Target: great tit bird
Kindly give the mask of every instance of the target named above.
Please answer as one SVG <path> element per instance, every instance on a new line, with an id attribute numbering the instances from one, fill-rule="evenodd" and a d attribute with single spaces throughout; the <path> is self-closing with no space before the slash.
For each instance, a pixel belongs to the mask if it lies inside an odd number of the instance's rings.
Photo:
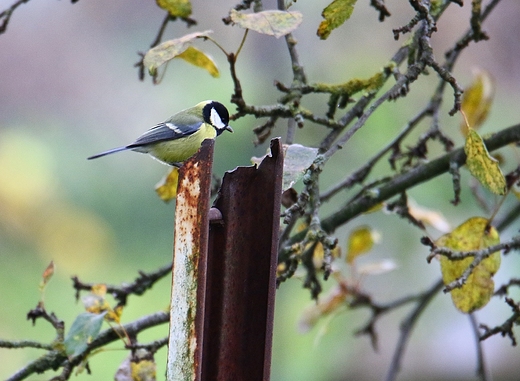
<path id="1" fill-rule="evenodd" d="M 159 161 L 166 164 L 179 167 L 182 163 L 196 153 L 205 139 L 214 139 L 225 130 L 233 132 L 232 128 L 228 125 L 229 121 L 229 113 L 225 106 L 215 101 L 209 100 L 201 102 L 190 108 L 181 111 L 162 123 L 151 128 L 143 134 L 134 142 L 128 145 L 116 148 L 88 157 L 89 160 L 125 150 L 129 150 L 148 154 Z"/>

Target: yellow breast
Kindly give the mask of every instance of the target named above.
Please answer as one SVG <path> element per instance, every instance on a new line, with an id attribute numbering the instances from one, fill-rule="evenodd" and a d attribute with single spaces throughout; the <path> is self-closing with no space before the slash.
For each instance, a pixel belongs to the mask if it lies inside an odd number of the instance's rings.
<path id="1" fill-rule="evenodd" d="M 216 130 L 211 125 L 205 124 L 198 131 L 184 138 L 162 142 L 149 146 L 149 154 L 156 159 L 164 163 L 171 165 L 185 161 L 196 153 L 205 139 L 214 139 L 216 136 Z"/>

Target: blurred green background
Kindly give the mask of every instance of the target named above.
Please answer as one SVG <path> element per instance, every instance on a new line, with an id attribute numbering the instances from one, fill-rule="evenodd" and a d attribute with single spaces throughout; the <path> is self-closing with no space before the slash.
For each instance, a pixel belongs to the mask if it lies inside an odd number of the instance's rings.
<path id="1" fill-rule="evenodd" d="M 38 286 L 42 272 L 52 259 L 58 269 L 45 294 L 45 307 L 66 322 L 67 328 L 83 309 L 74 299 L 70 276 L 77 275 L 83 281 L 116 284 L 134 279 L 138 270 L 151 271 L 171 261 L 174 204 L 163 204 L 152 189 L 168 169 L 143 155 L 123 153 L 88 163 L 86 156 L 130 142 L 146 129 L 180 110 L 205 99 L 217 99 L 229 106 L 232 85 L 224 55 L 209 42 L 196 45 L 211 53 L 221 70 L 221 79 L 214 79 L 205 72 L 180 61 L 171 63 L 160 86 L 137 80 L 137 51 L 145 51 L 154 38 L 165 14 L 152 1 L 122 0 L 82 0 L 77 3 L 32 1 L 17 8 L 0 45 L 0 338 L 12 340 L 32 339 L 49 342 L 55 335 L 49 325 L 39 320 L 34 328 L 24 316 L 39 300 Z M 284 283 L 277 293 L 272 380 L 370 380 L 383 378 L 395 347 L 399 323 L 410 308 L 403 308 L 378 321 L 379 351 L 373 352 L 368 338 L 352 335 L 369 316 L 368 311 L 344 312 L 303 335 L 297 331 L 303 309 L 311 304 L 308 291 L 302 289 L 299 277 Z M 340 82 L 355 77 L 369 77 L 385 65 L 404 39 L 396 43 L 390 30 L 405 24 L 414 15 L 407 1 L 387 1 L 392 17 L 381 23 L 367 1 L 358 2 L 351 20 L 322 42 L 315 34 L 325 2 L 299 1 L 293 8 L 304 12 L 304 22 L 294 34 L 309 81 Z M 476 352 L 468 318 L 455 310 L 448 295 L 438 295 L 420 321 L 404 357 L 400 380 L 467 380 L 475 378 Z M 492 39 L 469 47 L 462 55 L 454 73 L 462 85 L 470 83 L 472 66 L 490 70 L 496 81 L 496 96 L 491 116 L 481 130 L 484 134 L 519 122 L 520 78 L 520 51 L 518 47 L 520 5 L 516 2 L 502 2 L 483 26 Z M 438 263 L 426 264 L 427 249 L 419 244 L 420 232 L 398 217 L 379 214 L 366 215 L 336 232 L 343 247 L 350 229 L 365 223 L 380 231 L 383 239 L 366 260 L 393 259 L 399 266 L 396 272 L 364 279 L 363 287 L 380 303 L 429 288 L 439 277 Z M 437 80 L 435 74 L 414 83 L 409 97 L 382 106 L 349 144 L 327 164 L 323 178 L 323 190 L 348 175 L 389 140 L 425 104 Z M 237 66 L 246 101 L 256 104 L 273 104 L 278 94 L 272 84 L 275 79 L 288 84 L 292 78 L 285 40 L 250 33 Z M 187 30 L 184 23 L 170 24 L 164 38 L 174 38 L 193 31 L 213 29 L 215 38 L 229 52 L 237 49 L 244 31 L 220 22 L 234 2 L 192 1 L 197 26 Z M 264 153 L 269 144 L 254 148 L 252 129 L 260 123 L 249 116 L 232 124 L 236 134 L 223 136 L 217 140 L 214 169 L 217 176 Z M 452 191 L 448 175 L 409 193 L 419 204 L 441 211 L 455 226 L 472 216 L 482 214 L 465 187 L 462 206 L 451 207 Z M 484 343 L 485 355 L 495 380 L 517 380 L 520 352 L 506 339 L 495 336 Z M 468 27 L 470 2 L 462 8 L 452 5 L 433 38 L 437 59 L 442 61 L 443 53 Z M 168 307 L 170 281 L 166 278 L 143 298 L 131 297 L 123 315 L 123 323 Z M 91 358 L 92 376 L 78 375 L 77 380 L 110 379 L 126 354 L 116 342 L 111 350 Z M 0 380 L 7 377 L 39 355 L 41 350 L 0 350 Z M 490 325 L 501 323 L 510 313 L 502 301 L 493 300 L 476 318 Z M 447 117 L 453 96 L 448 90 L 441 123 L 460 146 L 459 117 Z M 297 131 L 296 142 L 315 146 L 327 131 L 309 124 Z M 514 253 L 506 257 L 495 279 L 499 286 L 520 270 Z M 166 324 L 138 337 L 142 342 L 166 336 Z M 326 99 L 317 97 L 304 106 L 323 113 Z M 164 349 L 157 354 L 159 380 L 162 376 L 166 355 Z M 273 136 L 283 136 L 285 123 L 280 121 Z M 323 207 L 324 214 L 339 206 L 333 203 Z M 13 0 L 0 0 L 1 10 L 9 6 Z M 276 1 L 264 1 L 265 8 L 276 8 Z M 29 379 L 48 380 L 52 372 Z M 510 197 L 503 208 L 507 210 L 515 201 Z M 504 167 L 506 171 L 518 165 L 510 161 Z M 463 185 L 470 176 L 463 171 Z M 518 225 L 503 234 L 508 237 Z"/>

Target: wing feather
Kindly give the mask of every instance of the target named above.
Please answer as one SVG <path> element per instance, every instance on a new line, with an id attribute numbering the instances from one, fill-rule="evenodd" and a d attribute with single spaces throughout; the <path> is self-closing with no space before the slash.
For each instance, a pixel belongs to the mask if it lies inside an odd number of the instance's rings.
<path id="1" fill-rule="evenodd" d="M 144 146 L 155 143 L 174 140 L 186 137 L 196 132 L 201 126 L 202 122 L 198 122 L 190 125 L 177 125 L 170 122 L 163 122 L 151 128 L 139 137 L 135 142 L 125 146 L 130 149 Z"/>

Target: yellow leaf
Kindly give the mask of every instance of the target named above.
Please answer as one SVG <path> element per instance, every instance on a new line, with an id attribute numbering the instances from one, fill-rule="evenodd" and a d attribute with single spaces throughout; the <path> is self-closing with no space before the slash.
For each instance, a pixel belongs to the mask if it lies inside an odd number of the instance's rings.
<path id="1" fill-rule="evenodd" d="M 185 51 L 176 56 L 177 58 L 181 58 L 190 63 L 196 66 L 204 69 L 209 72 L 210 75 L 216 78 L 220 76 L 220 74 L 215 62 L 214 62 L 212 58 L 193 46 L 189 46 Z"/>
<path id="2" fill-rule="evenodd" d="M 319 269 L 322 267 L 323 263 L 324 255 L 324 251 L 323 246 L 321 242 L 317 242 L 313 255 L 313 261 L 315 268 Z M 333 258 L 337 258 L 341 256 L 341 251 L 340 247 L 337 245 L 331 250 L 331 254 Z"/>
<path id="3" fill-rule="evenodd" d="M 190 0 L 156 0 L 157 5 L 168 12 L 171 16 L 176 17 L 186 18 L 190 16 L 192 12 L 192 8 Z"/>
<path id="4" fill-rule="evenodd" d="M 494 284 L 492 277 L 499 268 L 501 259 L 500 252 L 495 252 L 487 258 L 482 261 L 473 271 L 464 285 L 460 288 L 453 289 L 450 293 L 454 304 L 461 312 L 469 313 L 486 305 L 489 301 L 494 291 Z M 488 220 L 481 217 L 473 217 L 462 224 L 450 233 L 441 237 L 435 242 L 437 246 L 450 248 L 456 251 L 470 251 L 483 249 L 490 246 L 498 244 L 500 241 L 498 231 L 493 227 L 488 225 Z M 444 284 L 448 284 L 460 277 L 467 268 L 473 261 L 474 257 L 469 257 L 462 260 L 451 260 L 444 256 L 440 257 L 441 270 Z"/>
<path id="5" fill-rule="evenodd" d="M 102 297 L 106 296 L 107 288 L 105 284 L 96 284 L 92 286 L 91 289 L 92 294 Z"/>
<path id="6" fill-rule="evenodd" d="M 473 73 L 473 83 L 466 89 L 464 91 L 462 99 L 461 108 L 465 115 L 468 123 L 470 127 L 476 129 L 482 125 L 485 120 L 486 120 L 494 98 L 494 82 L 492 77 L 487 71 L 480 69 L 475 69 Z M 464 135 L 467 133 L 466 122 L 462 121 L 461 126 L 461 130 Z"/>
<path id="7" fill-rule="evenodd" d="M 325 20 L 320 23 L 317 33 L 321 40 L 327 39 L 333 29 L 337 28 L 342 25 L 345 21 L 349 19 L 353 12 L 356 0 L 335 0 L 327 6 L 322 12 L 322 16 Z"/>
<path id="8" fill-rule="evenodd" d="M 179 172 L 177 167 L 174 167 L 169 174 L 164 177 L 156 186 L 155 189 L 158 195 L 163 201 L 168 202 L 175 198 L 177 194 L 177 189 Z"/>
<path id="9" fill-rule="evenodd" d="M 156 381 L 156 364 L 153 359 L 144 359 L 137 362 L 131 362 L 131 373 L 133 381 Z"/>
<path id="10" fill-rule="evenodd" d="M 245 14 L 232 9 L 230 15 L 232 22 L 242 28 L 252 30 L 258 33 L 269 35 L 279 38 L 290 33 L 294 30 L 301 24 L 303 17 L 301 13 L 296 11 L 291 12 L 274 10 Z"/>
<path id="11" fill-rule="evenodd" d="M 195 32 L 176 39 L 166 41 L 148 50 L 143 59 L 143 64 L 145 68 L 147 68 L 151 75 L 155 75 L 157 72 L 157 68 L 171 60 L 185 51 L 191 44 L 194 39 L 208 37 L 212 31 L 208 30 L 203 32 Z"/>
<path id="12" fill-rule="evenodd" d="M 359 256 L 369 251 L 372 247 L 374 243 L 377 239 L 377 234 L 368 227 L 362 227 L 358 228 L 351 233 L 348 239 L 347 247 L 346 262 L 352 264 L 355 259 Z"/>
<path id="13" fill-rule="evenodd" d="M 506 192 L 506 182 L 497 160 L 491 157 L 482 139 L 478 133 L 472 129 L 469 129 L 464 149 L 467 156 L 466 164 L 471 174 L 483 185 L 493 193 L 499 195 L 504 195 Z"/>
<path id="14" fill-rule="evenodd" d="M 111 309 L 109 304 L 105 298 L 107 289 L 105 284 L 96 284 L 91 287 L 91 292 L 87 295 L 82 298 L 82 300 L 85 310 L 90 313 L 99 314 Z"/>
<path id="15" fill-rule="evenodd" d="M 121 317 L 123 310 L 123 306 L 116 306 L 116 308 L 107 310 L 107 313 L 104 318 L 108 321 L 111 322 L 115 322 L 119 324 L 121 319 Z"/>
<path id="16" fill-rule="evenodd" d="M 323 246 L 321 242 L 317 242 L 313 254 L 313 264 L 316 269 L 321 269 L 323 264 L 324 255 L 324 251 Z M 341 249 L 338 244 L 331 250 L 331 254 L 333 258 L 339 258 L 341 255 Z M 295 228 L 295 232 L 300 232 L 308 228 L 308 222 L 301 221 Z M 315 243 L 311 242 L 305 246 L 304 250 L 308 249 Z M 282 272 L 286 269 L 279 266 L 279 271 Z"/>
<path id="17" fill-rule="evenodd" d="M 111 308 L 109 304 L 104 297 L 94 294 L 90 294 L 82 298 L 83 305 L 86 311 L 94 314 L 100 314 L 105 312 L 111 310 Z"/>

